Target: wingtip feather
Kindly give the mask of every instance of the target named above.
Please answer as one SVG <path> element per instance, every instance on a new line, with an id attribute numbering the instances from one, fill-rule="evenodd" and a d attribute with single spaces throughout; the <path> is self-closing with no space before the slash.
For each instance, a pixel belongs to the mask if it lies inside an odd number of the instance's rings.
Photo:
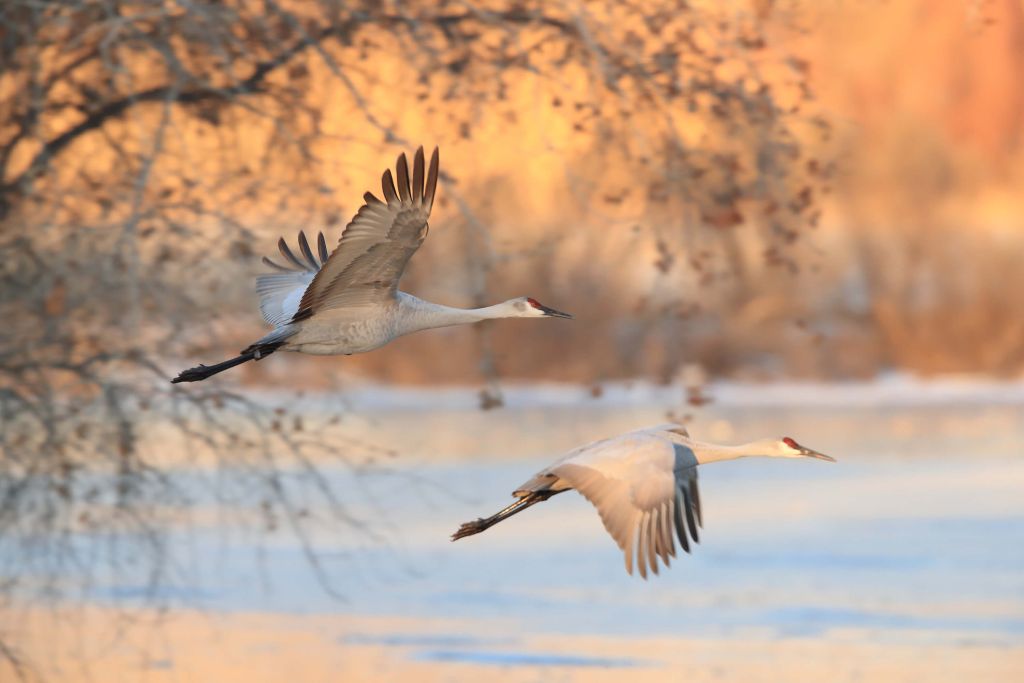
<path id="1" fill-rule="evenodd" d="M 699 491 L 699 487 L 696 478 L 691 478 L 689 485 L 690 493 L 696 514 L 696 520 L 699 527 L 703 528 L 702 509 Z"/>
<path id="2" fill-rule="evenodd" d="M 412 186 L 412 198 L 414 202 L 422 203 L 424 192 L 424 176 L 425 170 L 424 151 L 422 145 L 417 148 L 414 156 Z"/>
<path id="3" fill-rule="evenodd" d="M 700 543 L 698 530 L 694 514 L 694 508 L 687 489 L 682 490 L 684 501 L 684 508 L 687 526 L 691 537 L 695 543 Z"/>
<path id="4" fill-rule="evenodd" d="M 262 257 L 262 262 L 266 265 L 271 267 L 277 270 L 285 272 L 292 272 L 292 269 L 285 267 L 280 265 L 268 258 L 267 256 Z"/>
<path id="5" fill-rule="evenodd" d="M 424 202 L 431 210 L 433 205 L 436 193 L 439 169 L 439 149 L 435 146 L 431 156 L 425 188 Z"/>
<path id="6" fill-rule="evenodd" d="M 390 169 L 386 169 L 382 176 L 382 188 L 385 199 L 387 203 L 398 202 L 398 197 L 393 177 Z"/>
<path id="7" fill-rule="evenodd" d="M 648 534 L 649 514 L 645 512 L 641 515 L 639 526 L 637 545 L 637 564 L 641 577 L 646 580 L 647 576 L 647 562 L 648 552 L 647 548 L 648 540 L 647 536 Z"/>
<path id="8" fill-rule="evenodd" d="M 320 266 L 325 265 L 329 257 L 325 236 L 321 230 L 318 236 L 317 242 L 319 255 L 321 263 Z"/>
<path id="9" fill-rule="evenodd" d="M 298 238 L 299 247 L 303 255 L 306 259 L 310 268 L 315 271 L 319 269 L 319 265 L 313 254 L 307 239 L 303 231 L 300 230 Z"/>
<path id="10" fill-rule="evenodd" d="M 649 524 L 647 528 L 647 532 L 649 536 L 647 545 L 649 566 L 655 575 L 659 575 L 659 568 L 657 560 L 658 554 L 657 536 L 658 532 L 657 507 L 648 513 Z"/>
<path id="11" fill-rule="evenodd" d="M 681 546 L 686 553 L 691 552 L 686 530 L 685 522 L 683 516 L 683 508 L 685 504 L 681 489 L 677 488 L 675 494 L 675 504 L 673 510 L 676 534 Z"/>
<path id="12" fill-rule="evenodd" d="M 409 171 L 407 158 L 404 152 L 398 156 L 396 163 L 397 179 L 397 187 L 400 197 L 403 202 L 409 202 L 411 197 Z"/>
<path id="13" fill-rule="evenodd" d="M 283 237 L 280 237 L 278 243 L 278 248 L 283 257 L 297 268 L 301 270 L 305 270 L 304 264 L 296 257 L 287 244 Z"/>

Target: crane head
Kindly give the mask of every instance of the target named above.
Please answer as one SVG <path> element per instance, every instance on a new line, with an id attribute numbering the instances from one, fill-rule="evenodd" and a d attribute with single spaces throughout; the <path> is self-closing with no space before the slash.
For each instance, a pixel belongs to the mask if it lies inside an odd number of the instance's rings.
<path id="1" fill-rule="evenodd" d="M 523 317 L 552 317 L 570 319 L 574 317 L 570 314 L 562 312 L 543 305 L 535 299 L 529 297 L 525 297 L 516 301 L 518 309 L 521 302 Z"/>
<path id="2" fill-rule="evenodd" d="M 824 454 L 802 446 L 789 436 L 780 438 L 779 443 L 780 455 L 787 457 L 809 457 L 836 463 L 836 460 L 830 456 Z"/>

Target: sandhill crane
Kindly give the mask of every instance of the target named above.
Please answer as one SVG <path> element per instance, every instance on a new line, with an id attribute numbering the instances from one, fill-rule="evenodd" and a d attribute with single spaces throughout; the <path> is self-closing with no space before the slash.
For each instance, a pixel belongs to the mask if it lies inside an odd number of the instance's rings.
<path id="1" fill-rule="evenodd" d="M 415 154 L 411 178 L 405 153 L 398 157 L 395 179 L 388 168 L 382 176 L 383 202 L 368 191 L 364 196 L 365 203 L 345 229 L 335 251 L 328 256 L 325 238 L 320 232 L 315 255 L 303 232 L 299 232 L 298 243 L 302 258 L 297 257 L 282 237 L 277 244 L 286 264 L 282 266 L 264 257 L 264 262 L 279 272 L 259 276 L 257 282 L 262 317 L 275 329 L 240 352 L 235 358 L 210 366 L 201 365 L 182 371 L 172 383 L 198 381 L 251 360 L 258 360 L 278 350 L 324 355 L 354 354 L 373 350 L 400 336 L 417 331 L 499 318 L 543 317 L 572 318 L 567 314 L 547 307 L 528 297 L 519 297 L 491 306 L 473 309 L 454 308 L 424 301 L 396 289 L 408 262 L 427 236 L 428 220 L 434 201 L 438 176 L 439 153 L 435 147 L 426 173 L 422 146 Z"/>
<path id="2" fill-rule="evenodd" d="M 648 570 L 658 574 L 658 557 L 667 568 L 676 554 L 673 529 L 684 551 L 690 553 L 690 540 L 698 542 L 698 528 L 703 524 L 697 481 L 697 465 L 752 456 L 793 458 L 808 457 L 834 462 L 833 458 L 802 446 L 789 437 L 761 440 L 737 446 L 713 445 L 692 440 L 684 427 L 676 424 L 665 424 L 634 431 L 579 447 L 517 488 L 513 494 L 518 500 L 492 516 L 463 524 L 452 536 L 452 541 L 481 532 L 537 503 L 568 490 L 576 489 L 597 508 L 605 528 L 624 552 L 626 571 L 632 575 L 635 556 L 640 575 L 646 580 Z"/>

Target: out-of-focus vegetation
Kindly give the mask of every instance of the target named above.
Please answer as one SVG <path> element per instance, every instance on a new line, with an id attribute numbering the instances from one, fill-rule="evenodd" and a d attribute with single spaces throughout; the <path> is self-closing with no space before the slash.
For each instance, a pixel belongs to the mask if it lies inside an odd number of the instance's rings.
<path id="1" fill-rule="evenodd" d="M 572 326 L 525 328 L 509 323 L 421 335 L 374 354 L 345 360 L 284 358 L 235 371 L 253 382 L 291 381 L 323 389 L 350 371 L 389 381 L 460 382 L 511 376 L 583 381 L 636 376 L 671 378 L 682 364 L 696 363 L 713 375 L 851 377 L 882 371 L 1018 373 L 1022 364 L 1020 311 L 1000 290 L 1017 277 L 1020 96 L 1010 84 L 1020 65 L 1020 9 L 1014 2 L 951 3 L 918 20 L 915 2 L 844 7 L 790 3 L 736 3 L 723 7 L 495 4 L 470 10 L 461 4 L 357 8 L 325 3 L 176 6 L 13 3 L 3 10 L 12 24 L 5 52 L 1 203 L 7 247 L 16 238 L 45 257 L 48 275 L 32 279 L 57 302 L 91 301 L 87 333 L 76 323 L 72 343 L 98 345 L 98 331 L 132 329 L 101 344 L 155 349 L 178 362 L 220 357 L 262 333 L 250 282 L 279 233 L 323 229 L 332 241 L 397 151 L 421 143 L 441 145 L 445 179 L 430 241 L 413 263 L 405 286 L 427 296 L 466 306 L 528 293 L 578 314 Z M 56 247 L 78 268 L 106 268 L 103 283 L 62 289 L 72 276 L 50 254 Z"/>
<path id="2" fill-rule="evenodd" d="M 838 344 L 836 357 L 860 355 L 859 375 L 890 368 L 920 373 L 983 373 L 995 377 L 1020 377 L 1024 367 L 1024 301 L 1007 293 L 1019 290 L 1024 276 L 1016 263 L 1024 248 L 1024 93 L 1016 85 L 1024 68 L 1024 5 L 1009 0 L 930 4 L 926 2 L 866 3 L 837 14 L 822 16 L 805 49 L 821 75 L 813 80 L 840 133 L 837 154 L 843 169 L 830 211 L 836 241 L 829 246 L 830 282 L 843 283 L 847 293 L 856 293 L 860 334 Z"/>
<path id="3" fill-rule="evenodd" d="M 519 329 L 433 335 L 411 355 L 406 344 L 389 355 L 348 364 L 387 380 L 464 381 L 479 376 L 473 355 L 501 375 L 572 379 L 672 372 L 682 359 L 700 360 L 707 335 L 687 332 L 697 312 L 737 308 L 750 299 L 761 267 L 795 272 L 804 232 L 818 222 L 819 185 L 832 166 L 807 150 L 829 135 L 829 123 L 813 112 L 805 62 L 769 48 L 762 20 L 740 7 L 693 9 L 682 3 L 537 3 L 358 5 L 326 1 L 313 3 L 149 3 L 13 4 L 6 11 L 12 30 L 5 74 L 0 203 L 10 233 L 70 254 L 83 243 L 82 265 L 114 259 L 106 286 L 71 291 L 71 298 L 102 300 L 119 320 L 92 328 L 134 331 L 101 343 L 160 350 L 162 357 L 180 359 L 222 354 L 263 329 L 253 309 L 251 278 L 279 232 L 324 229 L 332 242 L 396 152 L 420 143 L 441 145 L 445 180 L 429 246 L 417 258 L 407 285 L 426 295 L 465 305 L 507 298 L 523 289 L 578 312 L 578 325 L 527 332 L 539 343 L 530 354 L 506 354 Z M 564 349 L 586 342 L 589 350 L 566 364 Z M 323 375 L 323 365 L 309 365 L 303 380 Z M 425 353 L 438 360 L 427 365 L 409 358 Z"/>

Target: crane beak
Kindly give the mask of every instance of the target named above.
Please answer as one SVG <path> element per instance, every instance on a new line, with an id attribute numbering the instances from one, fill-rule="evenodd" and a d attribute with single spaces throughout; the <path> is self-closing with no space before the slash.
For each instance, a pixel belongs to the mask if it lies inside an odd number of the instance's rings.
<path id="1" fill-rule="evenodd" d="M 837 462 L 835 458 L 813 450 L 805 448 L 801 448 L 801 453 L 803 456 L 822 460 L 830 462 Z"/>
<path id="2" fill-rule="evenodd" d="M 543 312 L 546 317 L 552 317 L 568 319 L 572 319 L 575 317 L 571 314 L 563 312 L 550 308 L 546 306 L 541 305 L 537 308 Z"/>

